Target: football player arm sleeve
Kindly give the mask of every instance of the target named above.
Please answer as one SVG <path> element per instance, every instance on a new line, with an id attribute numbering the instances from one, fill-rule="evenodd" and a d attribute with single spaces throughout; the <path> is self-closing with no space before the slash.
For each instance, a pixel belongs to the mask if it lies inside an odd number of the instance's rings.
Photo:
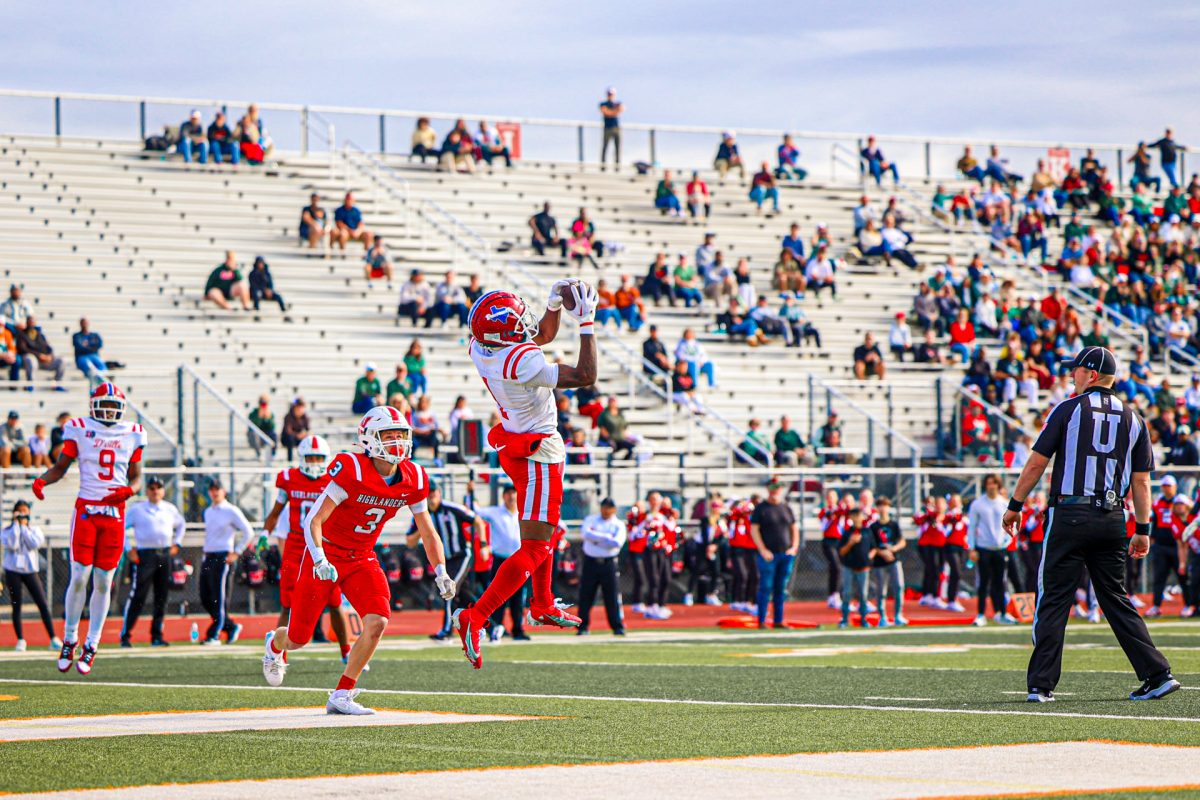
<path id="1" fill-rule="evenodd" d="M 322 492 L 302 523 L 307 548 L 315 563 L 325 560 L 321 528 L 325 520 L 331 515 L 338 504 L 345 500 L 348 496 L 343 489 L 334 482 L 330 482 Z"/>

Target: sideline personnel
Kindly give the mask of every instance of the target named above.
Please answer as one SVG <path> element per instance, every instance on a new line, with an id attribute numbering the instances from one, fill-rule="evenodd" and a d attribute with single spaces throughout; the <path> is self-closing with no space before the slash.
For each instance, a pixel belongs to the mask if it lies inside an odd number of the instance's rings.
<path id="1" fill-rule="evenodd" d="M 1155 465 L 1145 422 L 1111 390 L 1118 370 L 1115 356 L 1103 347 L 1087 347 L 1064 366 L 1070 369 L 1077 395 L 1054 407 L 1017 482 L 1002 523 L 1006 531 L 1016 536 L 1024 504 L 1053 456 L 1054 460 L 1043 552 L 1038 574 L 1038 592 L 1033 624 L 1033 651 L 1027 671 L 1028 702 L 1054 701 L 1053 691 L 1060 677 L 1065 628 L 1084 565 L 1091 577 L 1101 609 L 1142 684 L 1128 698 L 1138 700 L 1160 698 L 1180 688 L 1165 657 L 1154 647 L 1145 625 L 1127 597 L 1124 582 L 1126 540 L 1122 498 L 1131 490 L 1137 528 L 1127 547 L 1132 558 L 1143 558 L 1149 549 L 1150 475 Z"/>
<path id="2" fill-rule="evenodd" d="M 126 528 L 134 531 L 133 541 L 126 540 L 126 554 L 132 565 L 132 585 L 126 599 L 121 639 L 121 647 L 132 647 L 131 636 L 150 590 L 154 591 L 153 613 L 151 625 L 151 646 L 166 646 L 170 644 L 163 638 L 163 621 L 169 593 L 170 558 L 178 554 L 185 534 L 185 520 L 175 505 L 164 499 L 164 485 L 161 478 L 153 476 L 146 481 L 146 501 L 130 506 L 126 513 Z"/>

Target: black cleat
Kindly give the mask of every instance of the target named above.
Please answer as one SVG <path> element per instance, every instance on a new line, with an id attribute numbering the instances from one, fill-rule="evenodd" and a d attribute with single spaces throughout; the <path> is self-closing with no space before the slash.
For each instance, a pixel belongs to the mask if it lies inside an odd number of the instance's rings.
<path id="1" fill-rule="evenodd" d="M 120 642 L 120 647 L 125 648 L 132 648 L 133 646 L 130 639 L 126 638 L 122 638 Z"/>
<path id="2" fill-rule="evenodd" d="M 160 639 L 154 639 L 150 642 L 152 647 L 168 647 L 170 643 L 164 639 L 158 638 Z"/>
<path id="3" fill-rule="evenodd" d="M 1145 681 L 1140 687 L 1129 695 L 1129 700 L 1148 700 L 1161 698 L 1181 688 L 1181 683 L 1168 672 L 1163 676 Z"/>
<path id="4" fill-rule="evenodd" d="M 1027 702 L 1034 703 L 1054 702 L 1055 698 L 1052 691 L 1033 688 L 1029 690 L 1027 697 Z"/>

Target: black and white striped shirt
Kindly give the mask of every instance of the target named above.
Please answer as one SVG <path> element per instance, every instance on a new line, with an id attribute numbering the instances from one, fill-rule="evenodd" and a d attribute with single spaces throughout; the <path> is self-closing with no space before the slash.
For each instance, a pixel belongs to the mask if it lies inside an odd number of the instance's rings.
<path id="1" fill-rule="evenodd" d="M 462 505 L 443 501 L 436 510 L 430 511 L 433 524 L 441 539 L 446 558 L 452 558 L 463 554 L 466 549 L 466 542 L 464 538 L 463 528 L 472 524 L 476 516 L 474 512 Z"/>
<path id="2" fill-rule="evenodd" d="M 1128 493 L 1132 474 L 1154 471 L 1154 459 L 1146 424 L 1139 415 L 1108 388 L 1092 387 L 1083 393 L 1064 401 L 1055 407 L 1033 447 L 1034 451 L 1054 461 L 1050 492 L 1051 496 L 1073 496 L 1122 498 Z"/>

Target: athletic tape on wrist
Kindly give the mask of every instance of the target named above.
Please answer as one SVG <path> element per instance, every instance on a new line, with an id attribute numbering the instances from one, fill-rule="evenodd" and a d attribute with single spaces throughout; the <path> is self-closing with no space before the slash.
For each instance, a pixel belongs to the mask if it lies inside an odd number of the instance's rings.
<path id="1" fill-rule="evenodd" d="M 441 564 L 437 564 L 434 569 L 435 576 L 442 577 L 446 575 L 447 573 L 445 566 Z"/>

